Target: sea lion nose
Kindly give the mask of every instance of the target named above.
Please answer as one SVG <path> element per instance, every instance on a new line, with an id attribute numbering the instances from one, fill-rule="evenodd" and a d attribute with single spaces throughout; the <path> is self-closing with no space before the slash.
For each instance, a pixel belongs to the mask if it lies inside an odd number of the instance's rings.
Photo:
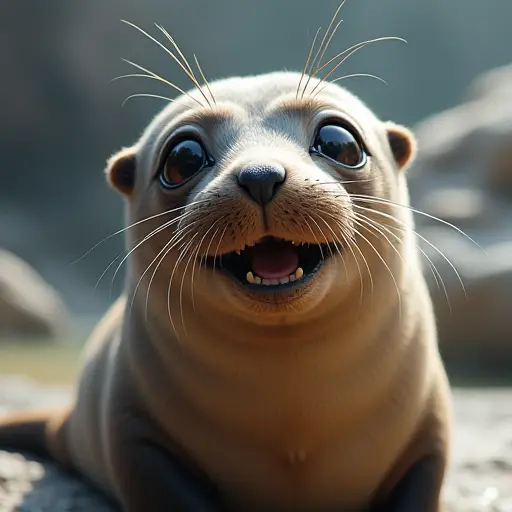
<path id="1" fill-rule="evenodd" d="M 252 198 L 259 204 L 263 206 L 267 205 L 273 198 L 278 185 L 282 183 L 285 179 L 286 174 L 285 170 L 281 165 L 275 164 L 251 164 L 241 168 L 238 174 L 238 181 L 239 185 L 247 190 Z"/>

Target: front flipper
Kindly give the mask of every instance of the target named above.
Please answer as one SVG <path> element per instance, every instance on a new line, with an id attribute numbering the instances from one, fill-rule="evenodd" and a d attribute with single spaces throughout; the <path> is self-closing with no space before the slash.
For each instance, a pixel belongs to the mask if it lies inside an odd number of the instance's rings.
<path id="1" fill-rule="evenodd" d="M 125 512 L 169 511 L 178 512 L 218 512 L 222 510 L 220 497 L 212 484 L 207 477 L 187 467 L 158 441 L 158 437 L 149 425 L 140 425 L 138 421 L 135 429 L 132 421 L 110 437 L 110 452 L 113 483 L 116 488 L 117 494 Z"/>
<path id="2" fill-rule="evenodd" d="M 401 479 L 395 486 L 386 500 L 384 505 L 379 505 L 373 512 L 440 512 L 441 508 L 440 501 L 441 490 L 444 473 L 444 458 L 440 456 L 438 457 L 432 455 L 419 460 L 405 473 Z"/>

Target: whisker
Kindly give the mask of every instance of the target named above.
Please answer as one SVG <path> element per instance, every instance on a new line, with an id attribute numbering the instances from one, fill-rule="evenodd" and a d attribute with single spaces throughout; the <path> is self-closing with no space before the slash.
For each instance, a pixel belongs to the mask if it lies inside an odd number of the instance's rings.
<path id="1" fill-rule="evenodd" d="M 392 40 L 407 42 L 403 39 L 398 37 L 382 37 L 361 42 L 356 44 L 340 53 L 331 59 L 317 70 L 315 74 L 321 71 L 330 64 L 340 57 L 344 57 L 340 61 L 329 70 L 326 75 L 322 77 L 311 91 L 310 95 L 311 97 L 321 84 L 328 80 L 329 76 L 330 76 L 351 56 L 367 46 L 377 42 Z"/>
<path id="2" fill-rule="evenodd" d="M 179 238 L 174 245 L 173 242 L 179 237 L 183 230 L 179 230 L 164 246 L 158 253 L 155 257 L 147 267 L 140 277 L 133 293 L 130 306 L 130 312 L 131 312 L 136 295 L 139 287 L 143 279 L 146 274 L 154 264 L 163 252 L 171 245 L 170 250 L 179 242 Z M 191 226 L 197 223 L 197 221 L 189 224 L 187 227 Z M 147 300 L 146 302 L 146 312 L 147 310 Z M 146 239 L 142 242 L 147 241 Z M 147 295 L 149 295 L 149 291 Z"/>
<path id="3" fill-rule="evenodd" d="M 435 280 L 438 287 L 440 281 L 448 306 L 451 314 L 452 309 L 446 286 L 442 277 L 436 266 L 426 252 L 416 243 L 416 247 L 422 254 L 426 258 Z M 396 226 L 386 225 L 390 228 L 404 231 L 402 232 L 407 232 L 407 228 L 404 223 L 395 217 L 384 212 L 363 207 L 359 205 L 353 204 L 354 207 L 368 212 L 377 214 L 390 219 L 400 225 Z M 393 233 L 381 223 L 379 223 L 380 226 L 391 234 L 398 238 L 396 234 Z M 413 228 L 409 228 L 413 233 L 415 235 L 421 237 Z M 367 217 L 368 220 L 371 220 Z"/>
<path id="4" fill-rule="evenodd" d="M 199 90 L 208 103 L 211 108 L 211 105 L 204 93 L 202 87 L 199 86 L 199 83 L 193 71 L 193 70 L 184 54 L 182 52 L 175 40 L 167 30 L 162 26 L 155 23 L 155 26 L 166 36 L 180 56 L 195 80 L 195 84 L 199 89 Z M 195 61 L 206 85 L 207 82 L 203 74 L 200 66 L 195 55 L 194 54 Z M 208 87 L 208 90 L 215 104 L 215 100 Z"/>
<path id="5" fill-rule="evenodd" d="M 172 283 L 175 273 L 181 262 L 185 257 L 189 249 L 198 233 L 196 233 L 193 238 L 186 243 L 184 249 L 180 253 L 175 264 L 172 272 L 170 277 L 168 289 L 168 312 L 171 325 L 177 337 L 179 338 L 179 336 L 172 318 L 171 295 Z M 181 294 L 179 295 L 180 301 L 180 309 L 182 317 L 182 323 L 184 330 L 186 337 L 187 335 L 186 328 L 183 317 L 183 313 L 181 299 Z"/>
<path id="6" fill-rule="evenodd" d="M 95 285 L 93 289 L 95 292 L 101 281 L 108 271 L 115 263 L 121 257 L 128 251 L 125 249 L 118 254 L 105 269 L 100 276 Z"/>
<path id="7" fill-rule="evenodd" d="M 323 217 L 320 212 L 317 212 L 318 216 L 320 219 L 327 227 L 332 234 L 335 239 L 336 241 L 337 239 L 338 244 L 335 244 L 336 251 L 337 251 L 343 263 L 346 277 L 347 281 L 348 279 L 348 271 L 346 265 L 345 260 L 338 245 L 339 243 L 342 247 L 344 245 L 331 227 L 328 223 Z"/>
<path id="8" fill-rule="evenodd" d="M 212 236 L 205 252 L 203 256 L 205 259 L 207 258 L 212 244 L 217 234 L 221 227 L 222 226 L 219 226 Z M 200 262 L 200 267 L 203 260 L 203 257 Z M 206 266 L 206 261 L 205 263 L 205 268 Z"/>
<path id="9" fill-rule="evenodd" d="M 227 229 L 228 225 L 226 225 L 219 239 L 219 241 L 217 245 L 213 260 L 213 272 L 215 272 L 216 268 L 216 262 L 219 249 L 224 236 Z"/>
<path id="10" fill-rule="evenodd" d="M 330 44 L 332 39 L 338 30 L 340 26 L 343 22 L 343 20 L 340 20 L 336 25 L 333 30 L 328 39 L 323 50 L 322 51 L 318 60 L 318 66 L 321 65 L 321 62 Z M 342 7 L 345 2 L 345 1 L 340 5 L 339 9 Z"/>
<path id="11" fill-rule="evenodd" d="M 378 237 L 370 228 L 374 229 L 382 236 L 407 268 L 410 273 L 412 273 L 412 269 L 408 263 L 400 253 L 396 247 L 382 230 L 378 227 L 376 223 L 372 223 L 366 216 L 356 213 L 356 219 L 366 225 L 358 224 L 363 228 L 374 236 L 378 238 Z M 396 235 L 395 236 L 400 242 L 400 238 Z M 370 226 L 369 228 L 365 226 Z"/>
<path id="12" fill-rule="evenodd" d="M 155 27 L 163 33 L 165 37 L 169 40 L 178 54 L 181 58 L 184 64 L 187 68 L 189 72 L 194 78 L 197 83 L 197 78 L 196 78 L 193 70 L 187 59 L 177 44 L 175 40 L 171 34 L 161 25 L 157 23 L 154 23 Z"/>
<path id="13" fill-rule="evenodd" d="M 209 232 L 214 228 L 216 224 L 220 222 L 224 217 L 221 217 L 214 222 L 208 229 L 203 236 L 199 242 L 194 263 L 192 267 L 191 286 L 192 305 L 194 312 L 196 312 L 194 296 L 194 284 L 193 286 L 195 270 L 197 261 L 197 256 Z M 200 259 L 198 274 L 199 276 L 200 270 L 201 260 Z"/>
<path id="14" fill-rule="evenodd" d="M 145 97 L 149 98 L 165 100 L 169 102 L 174 103 L 177 101 L 173 99 L 163 96 L 153 94 L 145 93 L 140 93 L 136 94 L 133 94 L 127 97 L 123 102 L 121 107 L 123 108 L 130 99 L 141 97 Z"/>
<path id="15" fill-rule="evenodd" d="M 311 187 L 315 186 L 324 185 L 342 185 L 358 183 L 369 182 L 373 180 L 371 179 L 361 179 L 357 180 L 341 181 L 337 181 L 319 182 L 313 183 L 310 185 Z"/>
<path id="16" fill-rule="evenodd" d="M 191 215 L 194 212 L 187 212 L 179 216 L 172 220 L 165 223 L 149 233 L 128 252 L 118 266 L 115 271 L 111 282 L 111 290 L 116 277 L 121 267 L 131 254 L 145 242 L 155 235 L 166 229 L 176 223 Z"/>
<path id="17" fill-rule="evenodd" d="M 396 280 L 394 275 L 389 266 L 382 256 L 372 243 L 359 231 L 355 227 L 354 229 L 357 234 L 370 246 L 384 266 L 385 266 L 394 284 L 397 294 L 398 303 L 399 309 L 399 320 L 401 323 L 402 307 L 402 300 L 399 288 Z M 358 220 L 354 219 L 353 220 L 354 223 L 364 228 L 363 224 L 360 224 Z"/>
<path id="18" fill-rule="evenodd" d="M 328 27 L 325 32 L 321 42 L 318 48 L 314 58 L 311 64 L 311 70 L 317 67 L 316 65 L 321 51 L 323 50 L 325 51 L 321 54 L 325 53 L 326 47 L 324 50 L 324 45 L 331 29 L 342 7 L 346 0 L 343 0 L 337 9 L 332 17 Z M 304 88 L 302 94 L 301 98 L 303 98 L 310 81 L 311 74 L 310 72 Z M 340 20 L 333 33 L 329 39 L 330 40 L 336 31 L 339 26 L 341 22 Z"/>
<path id="19" fill-rule="evenodd" d="M 210 85 L 204 74 L 202 69 L 197 58 L 195 54 L 193 54 L 194 59 L 203 81 L 211 97 L 214 104 L 217 105 L 216 102 L 215 98 L 211 90 Z"/>
<path id="20" fill-rule="evenodd" d="M 408 209 L 414 213 L 418 214 L 439 222 L 453 229 L 465 237 L 483 251 L 486 252 L 481 246 L 462 230 L 456 226 L 444 220 L 422 211 L 414 208 L 412 206 L 408 205 L 401 204 L 388 199 L 382 198 L 376 198 L 371 196 L 358 194 L 349 194 L 352 198 L 362 202 L 373 202 L 376 204 L 386 204 Z"/>
<path id="21" fill-rule="evenodd" d="M 321 245 L 313 230 L 311 226 L 308 222 L 306 218 L 301 214 L 300 214 L 307 226 L 311 232 L 319 248 L 321 255 L 322 260 L 326 259 L 325 258 Z M 306 213 L 311 220 L 313 220 L 310 215 Z"/>
<path id="22" fill-rule="evenodd" d="M 164 45 L 159 41 L 149 34 L 146 31 L 134 24 L 125 20 L 120 20 L 124 23 L 134 28 L 144 35 L 156 44 L 166 52 L 181 68 L 190 79 L 197 88 L 198 90 L 203 96 L 209 105 L 210 104 L 208 99 L 202 90 L 196 78 L 170 50 Z"/>
<path id="23" fill-rule="evenodd" d="M 321 29 L 321 27 L 319 27 L 316 33 L 309 51 L 307 59 L 300 79 L 298 85 L 296 93 L 296 99 L 298 99 L 300 88 L 301 85 L 307 70 L 308 69 L 311 58 L 319 33 Z M 302 98 L 304 94 L 305 93 L 302 93 Z"/>
<path id="24" fill-rule="evenodd" d="M 387 85 L 389 84 L 385 80 L 380 77 L 376 75 L 365 73 L 354 73 L 356 74 L 345 75 L 329 81 L 325 84 L 323 88 L 319 89 L 312 97 L 315 98 L 324 91 L 327 86 L 331 84 L 347 79 L 358 77 L 366 77 L 373 78 Z"/>
<path id="25" fill-rule="evenodd" d="M 381 211 L 368 208 L 353 203 L 352 206 L 363 211 L 380 215 L 392 220 L 398 224 L 398 225 L 403 226 L 403 231 L 406 232 L 407 231 L 403 222 L 393 216 Z M 433 273 L 434 278 L 438 287 L 439 287 L 439 283 L 436 271 L 442 283 L 442 278 L 432 261 L 423 249 L 416 243 L 417 248 L 426 258 Z M 376 221 L 375 219 L 370 219 L 369 217 L 365 216 L 367 220 L 374 223 L 384 229 L 392 236 L 398 241 L 402 240 L 394 233 L 388 227 L 392 227 L 396 229 L 400 229 L 396 226 L 385 225 Z M 355 211 L 356 215 L 359 214 Z M 417 233 L 413 230 L 414 234 Z"/>
<path id="26" fill-rule="evenodd" d="M 183 292 L 186 274 L 191 261 L 195 251 L 192 250 L 185 266 L 182 276 L 179 294 L 180 314 L 182 323 L 186 337 L 188 335 L 185 323 L 183 303 Z M 197 234 L 192 238 L 191 243 L 194 239 Z M 192 243 L 187 250 L 192 246 Z M 195 312 L 195 306 L 194 309 Z"/>
<path id="27" fill-rule="evenodd" d="M 195 201 L 187 205 L 182 206 L 161 212 L 157 214 L 145 218 L 140 220 L 113 233 L 97 243 L 83 255 L 75 261 L 70 263 L 72 265 L 77 263 L 84 258 L 91 252 L 103 243 L 116 236 L 126 231 L 143 223 L 154 219 L 164 215 L 170 214 L 175 212 L 207 201 L 208 200 L 201 200 Z"/>
<path id="28" fill-rule="evenodd" d="M 127 78 L 145 78 L 161 82 L 171 87 L 181 93 L 185 95 L 188 93 L 171 82 L 148 70 L 146 73 L 133 73 L 121 75 L 114 78 L 110 81 L 113 82 Z M 123 61 L 141 70 L 145 70 L 146 69 L 127 59 L 122 58 Z M 194 98 L 193 98 L 196 102 L 198 101 Z"/>
<path id="29" fill-rule="evenodd" d="M 356 241 L 351 237 L 347 237 L 352 240 L 353 243 L 349 243 L 348 247 L 352 254 L 356 263 L 359 273 L 361 281 L 361 298 L 363 291 L 364 283 L 360 266 L 356 255 L 353 249 L 354 246 L 356 248 L 364 263 L 367 270 L 370 282 L 371 293 L 371 297 L 373 298 L 374 290 L 374 282 L 370 267 L 365 257 Z M 343 231 L 343 227 L 337 218 L 333 215 L 327 212 L 323 212 L 332 218 L 341 231 Z M 362 303 L 362 297 L 361 300 Z"/>
<path id="30" fill-rule="evenodd" d="M 320 232 L 324 240 L 327 245 L 328 250 L 331 257 L 333 256 L 333 253 L 328 241 L 327 236 L 326 238 L 325 234 L 313 217 L 311 214 L 307 213 L 308 217 L 312 220 Z M 319 243 L 319 248 L 321 249 L 320 245 Z M 323 259 L 323 255 L 322 253 L 322 257 Z"/>
<path id="31" fill-rule="evenodd" d="M 188 229 L 184 228 L 177 232 L 169 241 L 159 253 L 156 258 L 164 251 L 166 251 L 160 259 L 152 273 L 146 292 L 145 313 L 145 317 L 147 321 L 148 307 L 149 297 L 151 288 L 153 281 L 158 269 L 165 259 L 171 250 L 177 246 L 181 243 L 182 244 L 178 249 L 182 247 L 184 239 L 188 233 Z M 189 226 L 193 225 L 191 223 Z M 152 262 L 150 266 L 154 263 Z"/>
<path id="32" fill-rule="evenodd" d="M 191 95 L 178 86 L 167 80 L 161 77 L 155 73 L 148 69 L 130 60 L 123 58 L 122 60 L 127 63 L 136 68 L 146 73 L 155 80 L 162 82 L 167 85 L 194 101 L 202 107 L 204 106 L 199 100 L 195 98 Z M 119 79 L 124 77 L 128 77 L 131 75 L 122 75 Z M 175 102 L 178 100 L 166 98 L 173 102 Z M 165 97 L 160 96 L 161 98 L 165 98 Z M 140 74 L 144 77 L 145 75 Z M 139 75 L 138 73 L 134 75 Z"/>

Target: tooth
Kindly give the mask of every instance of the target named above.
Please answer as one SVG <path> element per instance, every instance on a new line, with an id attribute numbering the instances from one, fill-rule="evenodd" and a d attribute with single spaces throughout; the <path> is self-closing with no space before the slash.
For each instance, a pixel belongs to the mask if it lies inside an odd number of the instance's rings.
<path id="1" fill-rule="evenodd" d="M 255 283 L 257 284 L 261 284 L 262 282 L 262 281 L 261 277 L 257 276 L 255 276 L 254 279 L 255 279 Z"/>
<path id="2" fill-rule="evenodd" d="M 240 256 L 241 255 L 241 251 L 239 250 L 235 250 L 235 253 Z"/>
<path id="3" fill-rule="evenodd" d="M 267 286 L 271 285 L 271 280 L 269 279 L 264 279 L 266 278 L 262 279 L 262 283 L 263 285 L 267 285 Z"/>
<path id="4" fill-rule="evenodd" d="M 293 274 L 289 276 L 288 275 L 289 281 L 290 282 L 294 282 L 296 279 L 295 275 Z"/>
<path id="5" fill-rule="evenodd" d="M 285 284 L 290 282 L 290 281 L 289 277 L 286 277 L 279 279 L 279 283 L 281 284 Z"/>
<path id="6" fill-rule="evenodd" d="M 277 279 L 271 279 L 270 282 L 271 285 L 277 285 L 279 284 L 279 280 Z"/>
<path id="7" fill-rule="evenodd" d="M 300 267 L 298 267 L 295 273 L 295 275 L 296 279 L 300 279 L 303 275 L 304 273 L 302 268 Z"/>
<path id="8" fill-rule="evenodd" d="M 254 241 L 253 241 L 249 243 L 248 242 L 247 246 L 252 247 L 254 246 L 256 242 Z"/>
<path id="9" fill-rule="evenodd" d="M 248 272 L 246 275 L 246 278 L 249 283 L 255 283 L 255 278 L 252 272 Z"/>

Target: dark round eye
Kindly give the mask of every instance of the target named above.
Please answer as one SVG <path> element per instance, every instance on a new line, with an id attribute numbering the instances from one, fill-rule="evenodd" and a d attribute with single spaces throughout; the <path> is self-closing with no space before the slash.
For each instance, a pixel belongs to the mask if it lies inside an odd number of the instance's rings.
<path id="1" fill-rule="evenodd" d="M 203 169 L 209 163 L 206 152 L 202 145 L 198 142 L 194 140 L 184 140 L 176 145 L 169 151 L 160 174 L 160 181 L 163 186 L 167 188 L 174 188 L 183 184 Z"/>
<path id="2" fill-rule="evenodd" d="M 329 124 L 321 127 L 316 136 L 312 149 L 314 153 L 327 158 L 344 167 L 355 169 L 362 167 L 366 162 L 366 154 L 354 135 L 348 130 L 342 126 Z"/>

